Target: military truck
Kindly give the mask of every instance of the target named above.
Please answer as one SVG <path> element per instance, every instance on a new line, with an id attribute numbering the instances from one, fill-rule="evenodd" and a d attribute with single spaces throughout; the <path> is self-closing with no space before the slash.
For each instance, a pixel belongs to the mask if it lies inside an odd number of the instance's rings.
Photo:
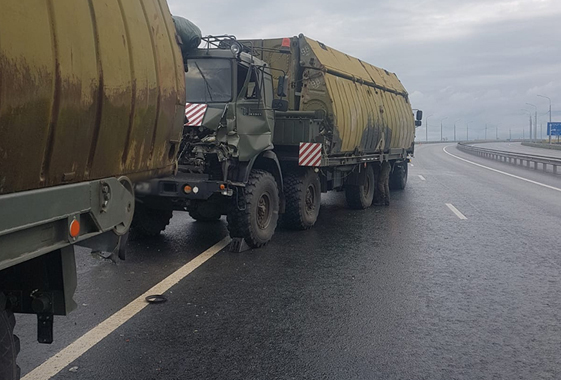
<path id="1" fill-rule="evenodd" d="M 238 41 L 232 36 L 210 36 L 203 39 L 207 44 L 184 55 L 185 75 L 187 88 L 186 119 L 177 176 L 136 184 L 137 210 L 132 227 L 148 235 L 155 235 L 164 229 L 171 217 L 171 210 L 187 210 L 194 219 L 204 221 L 216 220 L 226 213 L 230 235 L 234 238 L 233 250 L 245 245 L 259 248 L 272 238 L 280 215 L 285 226 L 296 229 L 308 229 L 314 225 L 319 214 L 321 193 L 333 190 L 344 191 L 350 208 L 363 209 L 372 205 L 375 183 L 375 167 L 386 160 L 392 165 L 390 183 L 392 188 L 404 189 L 407 179 L 407 159 L 413 154 L 415 126 L 420 124 L 421 112 L 414 116 L 407 93 L 396 75 L 343 53 L 305 36 L 290 38 Z"/>
<path id="2" fill-rule="evenodd" d="M 56 0 L 0 0 L 0 380 L 20 378 L 15 359 L 19 349 L 19 339 L 13 335 L 14 313 L 37 314 L 39 343 L 50 343 L 53 339 L 53 316 L 66 314 L 76 307 L 72 298 L 76 284 L 76 271 L 73 245 L 78 244 L 121 255 L 124 241 L 134 213 L 134 182 L 175 172 L 182 133 L 185 101 L 184 70 L 171 15 L 164 0 Z"/>

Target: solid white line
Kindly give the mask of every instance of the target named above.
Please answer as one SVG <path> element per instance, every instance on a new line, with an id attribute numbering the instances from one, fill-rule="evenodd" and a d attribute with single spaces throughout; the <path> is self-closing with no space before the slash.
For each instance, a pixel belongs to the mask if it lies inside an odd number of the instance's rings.
<path id="1" fill-rule="evenodd" d="M 75 341 L 26 375 L 22 380 L 47 380 L 54 376 L 130 319 L 137 314 L 149 304 L 145 300 L 146 296 L 157 294 L 163 294 L 224 248 L 229 243 L 230 238 L 226 237 L 193 259 L 120 310 L 83 335 Z"/>
<path id="2" fill-rule="evenodd" d="M 417 176 L 423 181 L 425 181 L 426 180 L 424 176 L 420 175 Z"/>
<path id="3" fill-rule="evenodd" d="M 466 220 L 467 219 L 456 207 L 449 203 L 446 203 L 446 205 L 458 218 L 462 220 Z"/>
<path id="4" fill-rule="evenodd" d="M 502 174 L 508 176 L 524 181 L 540 186 L 553 190 L 561 192 L 561 188 L 559 188 L 545 184 L 512 174 L 476 163 L 460 157 L 450 153 L 445 149 L 448 147 L 444 147 L 443 150 L 445 153 L 453 157 L 471 164 L 482 168 Z"/>

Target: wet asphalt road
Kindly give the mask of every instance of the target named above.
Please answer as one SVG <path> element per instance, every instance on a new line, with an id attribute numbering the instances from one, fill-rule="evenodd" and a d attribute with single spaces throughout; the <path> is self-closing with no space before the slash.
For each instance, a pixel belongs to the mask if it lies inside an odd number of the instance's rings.
<path id="1" fill-rule="evenodd" d="M 406 191 L 392 193 L 391 207 L 354 211 L 346 209 L 343 194 L 325 195 L 317 225 L 311 231 L 297 232 L 278 230 L 272 242 L 262 249 L 240 253 L 220 252 L 167 292 L 168 303 L 148 306 L 57 375 L 53 379 L 494 379 L 561 379 L 561 260 L 558 237 L 561 212 L 561 178 L 463 153 L 451 146 L 446 149 L 454 155 L 560 189 L 554 190 L 475 166 L 444 153 L 442 144 L 418 145 Z M 116 264 L 92 257 L 87 251 L 78 251 L 79 285 L 76 300 L 80 306 L 72 315 L 55 319 L 55 343 L 49 347 L 34 343 L 34 317 L 19 317 L 17 332 L 23 340 L 20 361 L 25 374 L 227 234 L 225 220 L 211 224 L 193 222 L 186 214 L 177 213 L 169 229 L 157 240 L 131 242 L 127 261 Z M 453 204 L 467 219 L 461 220 L 445 204 Z"/>

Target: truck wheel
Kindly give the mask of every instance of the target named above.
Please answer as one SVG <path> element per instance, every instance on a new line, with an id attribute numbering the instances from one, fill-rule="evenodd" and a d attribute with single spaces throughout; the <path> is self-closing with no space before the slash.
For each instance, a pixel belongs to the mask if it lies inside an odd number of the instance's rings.
<path id="1" fill-rule="evenodd" d="M 16 358 L 20 350 L 20 345 L 19 338 L 13 334 L 15 323 L 15 317 L 12 311 L 7 308 L 7 297 L 2 293 L 0 293 L 0 379 L 4 380 L 16 380 L 20 379 L 20 369 L 16 362 Z"/>
<path id="2" fill-rule="evenodd" d="M 391 190 L 401 190 L 405 189 L 407 181 L 408 173 L 408 166 L 407 162 L 402 162 L 404 163 L 395 164 L 392 172 L 390 176 L 389 186 Z"/>
<path id="3" fill-rule="evenodd" d="M 248 183 L 245 188 L 239 190 L 237 198 L 237 205 L 233 202 L 232 206 L 227 216 L 228 225 L 228 229 L 232 238 L 243 238 L 249 246 L 256 248 L 260 247 L 269 242 L 273 235 L 277 225 L 279 208 L 279 194 L 277 184 L 272 174 L 263 170 L 255 170 L 251 171 Z"/>
<path id="4" fill-rule="evenodd" d="M 217 221 L 221 218 L 221 214 L 219 213 L 214 212 L 216 213 L 208 212 L 206 209 L 204 212 L 199 208 L 189 212 L 190 216 L 197 221 L 204 222 L 208 222 Z"/>
<path id="5" fill-rule="evenodd" d="M 165 210 L 149 208 L 142 203 L 136 202 L 133 220 L 131 226 L 131 230 L 136 234 L 152 237 L 159 235 L 166 227 L 168 225 L 173 214 L 173 210 Z"/>
<path id="6" fill-rule="evenodd" d="M 282 217 L 282 225 L 286 228 L 300 230 L 310 229 L 315 223 L 319 214 L 321 198 L 321 185 L 319 177 L 317 173 L 310 169 L 306 169 L 288 173 L 284 178 L 284 188 L 286 203 L 286 207 L 285 212 Z"/>
<path id="7" fill-rule="evenodd" d="M 353 209 L 364 209 L 370 207 L 373 201 L 375 186 L 374 172 L 371 165 L 366 166 L 366 172 L 364 178 L 364 183 L 357 185 L 345 185 L 345 193 L 348 206 Z"/>

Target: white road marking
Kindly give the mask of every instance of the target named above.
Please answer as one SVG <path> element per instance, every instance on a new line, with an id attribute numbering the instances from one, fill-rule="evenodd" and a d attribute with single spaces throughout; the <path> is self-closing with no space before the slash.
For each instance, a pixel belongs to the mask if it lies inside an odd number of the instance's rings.
<path id="1" fill-rule="evenodd" d="M 414 164 L 410 163 L 410 166 L 413 167 L 414 167 Z"/>
<path id="2" fill-rule="evenodd" d="M 426 180 L 424 176 L 420 175 L 417 176 L 423 181 L 425 181 Z"/>
<path id="3" fill-rule="evenodd" d="M 471 164 L 485 169 L 505 175 L 511 177 L 524 181 L 556 191 L 561 192 L 561 188 L 559 188 L 545 184 L 512 174 L 483 165 L 473 162 L 455 155 L 450 153 L 445 149 L 448 147 L 444 147 L 443 150 L 445 153 L 453 157 Z"/>
<path id="4" fill-rule="evenodd" d="M 466 220 L 467 219 L 456 207 L 449 203 L 446 203 L 446 205 L 458 218 L 462 220 Z"/>
<path id="5" fill-rule="evenodd" d="M 230 238 L 226 237 L 199 255 L 137 298 L 76 340 L 68 346 L 23 377 L 22 380 L 45 380 L 50 379 L 126 322 L 145 308 L 149 304 L 144 300 L 148 295 L 163 294 L 224 248 L 230 242 Z"/>

